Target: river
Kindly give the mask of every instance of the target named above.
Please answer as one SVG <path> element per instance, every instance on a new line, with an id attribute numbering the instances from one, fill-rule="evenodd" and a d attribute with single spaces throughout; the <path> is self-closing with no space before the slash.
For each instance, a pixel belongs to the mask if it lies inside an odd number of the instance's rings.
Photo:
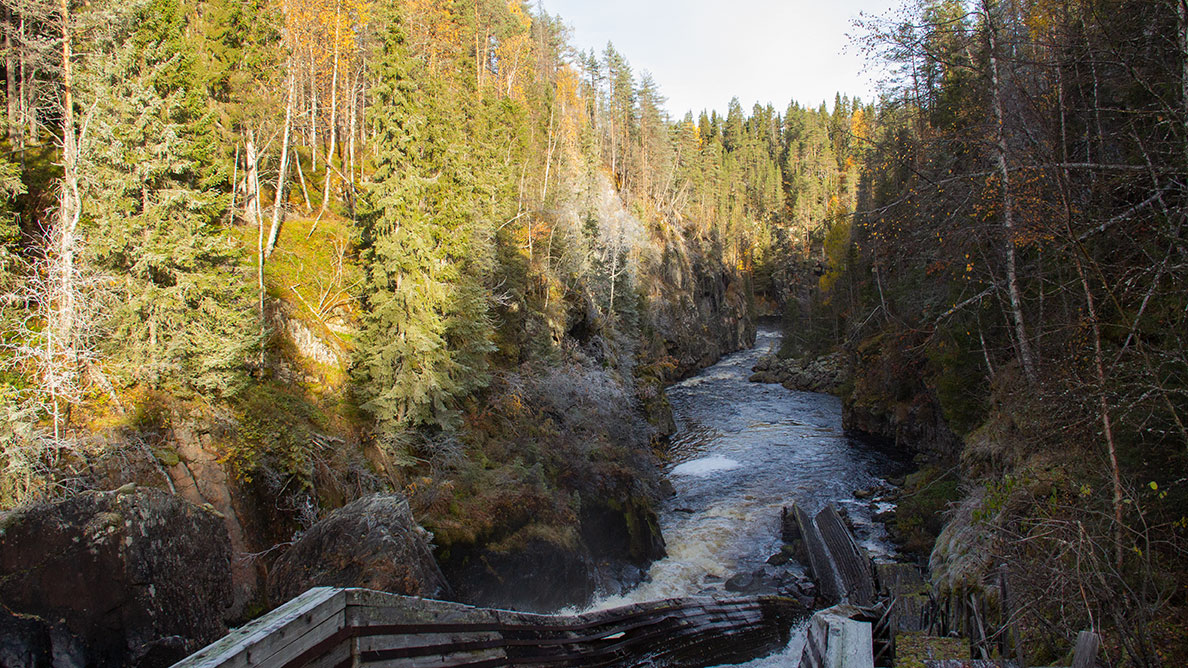
<path id="1" fill-rule="evenodd" d="M 661 505 L 660 523 L 669 556 L 653 563 L 643 583 L 624 594 L 602 598 L 594 607 L 605 608 L 640 601 L 708 593 L 727 593 L 726 581 L 736 575 L 761 573 L 773 577 L 804 572 L 804 566 L 793 562 L 776 568 L 765 562 L 781 549 L 780 510 L 796 499 L 812 513 L 830 502 L 846 511 L 854 524 L 859 543 L 877 558 L 890 558 L 895 552 L 881 524 L 873 521 L 870 502 L 856 499 L 853 491 L 881 484 L 883 477 L 903 470 L 903 464 L 881 451 L 844 433 L 841 423 L 841 401 L 835 396 L 789 390 L 779 385 L 748 382 L 752 367 L 761 356 L 779 346 L 779 332 L 771 328 L 760 328 L 755 347 L 726 356 L 716 364 L 667 389 L 678 428 L 672 440 L 667 474 L 676 492 Z M 752 665 L 784 665 L 799 654 L 796 637 L 782 653 Z"/>

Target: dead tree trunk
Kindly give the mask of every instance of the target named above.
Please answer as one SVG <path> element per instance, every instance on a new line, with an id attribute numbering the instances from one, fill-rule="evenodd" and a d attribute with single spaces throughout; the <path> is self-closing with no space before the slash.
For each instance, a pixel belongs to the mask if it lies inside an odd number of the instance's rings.
<path id="1" fill-rule="evenodd" d="M 55 441 L 60 440 L 62 423 L 60 405 L 63 389 L 70 384 L 77 371 L 78 362 L 76 328 L 76 319 L 78 315 L 78 290 L 75 257 L 80 206 L 78 164 L 78 147 L 73 107 L 72 36 L 71 15 L 68 0 L 60 0 L 62 88 L 62 155 L 63 181 L 59 196 L 59 207 L 55 233 L 51 236 L 54 250 L 50 268 L 49 296 L 51 321 L 47 334 L 47 379 L 52 403 Z"/>
<path id="2" fill-rule="evenodd" d="M 330 119 L 328 127 L 329 141 L 328 152 L 325 157 L 327 166 L 324 184 L 323 197 L 319 217 L 324 213 L 328 205 L 333 177 L 332 161 L 336 151 L 337 125 L 337 88 L 340 54 L 339 18 L 336 13 L 334 56 L 331 87 Z"/>
<path id="3" fill-rule="evenodd" d="M 12 38 L 13 24 L 13 17 L 11 9 L 5 5 L 3 12 L 3 28 L 4 32 L 3 43 L 5 53 L 7 132 L 10 145 L 17 146 L 18 134 L 18 126 L 17 83 L 16 78 L 18 66 L 16 60 L 14 43 Z"/>

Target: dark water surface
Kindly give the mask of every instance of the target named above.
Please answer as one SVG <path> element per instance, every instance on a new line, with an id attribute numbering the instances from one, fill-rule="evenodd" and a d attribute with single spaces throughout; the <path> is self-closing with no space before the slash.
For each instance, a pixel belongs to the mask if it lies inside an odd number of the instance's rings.
<path id="1" fill-rule="evenodd" d="M 853 491 L 878 485 L 882 477 L 903 470 L 903 465 L 881 451 L 842 432 L 840 399 L 829 395 L 791 391 L 777 385 L 748 382 L 753 364 L 780 343 L 777 330 L 761 327 L 755 348 L 730 355 L 702 372 L 668 388 L 678 429 L 672 440 L 672 459 L 666 471 L 677 493 L 664 503 L 659 517 L 669 556 L 652 564 L 644 583 L 627 593 L 598 600 L 595 607 L 602 608 L 639 601 L 725 591 L 723 582 L 735 574 L 762 570 L 768 557 L 780 550 L 780 509 L 797 499 L 811 514 L 830 502 L 850 513 L 860 544 L 877 557 L 892 557 L 894 550 L 881 524 L 872 522 L 870 503 L 853 498 Z"/>

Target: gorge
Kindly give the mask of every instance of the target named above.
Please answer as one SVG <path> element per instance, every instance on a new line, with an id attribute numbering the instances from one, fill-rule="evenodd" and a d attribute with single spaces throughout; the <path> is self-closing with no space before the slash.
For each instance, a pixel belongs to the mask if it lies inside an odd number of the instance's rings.
<path id="1" fill-rule="evenodd" d="M 1083 630 L 1099 637 L 1106 666 L 1175 666 L 1188 654 L 1188 341 L 1188 6 L 1181 0 L 910 0 L 884 14 L 856 17 L 853 40 L 883 77 L 877 101 L 838 94 L 831 104 L 755 104 L 669 116 L 659 83 L 615 48 L 575 50 L 563 19 L 521 0 L 33 0 L 4 4 L 0 178 L 0 666 L 166 666 L 314 586 L 361 587 L 527 611 L 556 611 L 709 591 L 814 596 L 781 545 L 779 511 L 789 503 L 843 508 L 866 550 L 927 567 L 923 595 L 976 659 L 1064 665 Z"/>

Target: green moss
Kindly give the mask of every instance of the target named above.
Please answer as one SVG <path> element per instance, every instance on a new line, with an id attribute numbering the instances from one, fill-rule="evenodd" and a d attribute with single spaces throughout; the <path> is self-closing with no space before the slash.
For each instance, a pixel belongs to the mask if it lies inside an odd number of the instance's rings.
<path id="1" fill-rule="evenodd" d="M 895 648 L 896 658 L 894 668 L 924 668 L 925 661 L 951 659 L 960 660 L 971 660 L 968 641 L 958 638 L 942 638 L 916 633 L 902 633 L 895 636 Z"/>
<path id="2" fill-rule="evenodd" d="M 538 523 L 532 523 L 520 529 L 508 537 L 496 543 L 489 545 L 490 549 L 497 552 L 509 552 L 530 548 L 532 544 L 542 542 L 573 550 L 579 549 L 580 541 L 576 529 L 572 526 Z"/>
<path id="3" fill-rule="evenodd" d="M 904 492 L 895 513 L 895 528 L 903 541 L 905 549 L 925 555 L 931 552 L 934 543 L 944 526 L 945 512 L 951 504 L 960 498 L 959 481 L 954 475 L 937 467 L 926 467 L 906 477 Z"/>
<path id="4" fill-rule="evenodd" d="M 167 467 L 171 467 L 180 463 L 180 458 L 177 452 L 173 448 L 164 447 L 166 448 L 155 449 L 153 453 L 160 463 Z"/>
<path id="5" fill-rule="evenodd" d="M 238 435 L 227 447 L 222 459 L 242 481 L 250 481 L 257 471 L 266 468 L 285 475 L 295 475 L 308 485 L 311 474 L 311 450 L 314 446 L 313 439 L 315 409 L 303 397 L 271 384 L 254 385 L 237 403 Z"/>

